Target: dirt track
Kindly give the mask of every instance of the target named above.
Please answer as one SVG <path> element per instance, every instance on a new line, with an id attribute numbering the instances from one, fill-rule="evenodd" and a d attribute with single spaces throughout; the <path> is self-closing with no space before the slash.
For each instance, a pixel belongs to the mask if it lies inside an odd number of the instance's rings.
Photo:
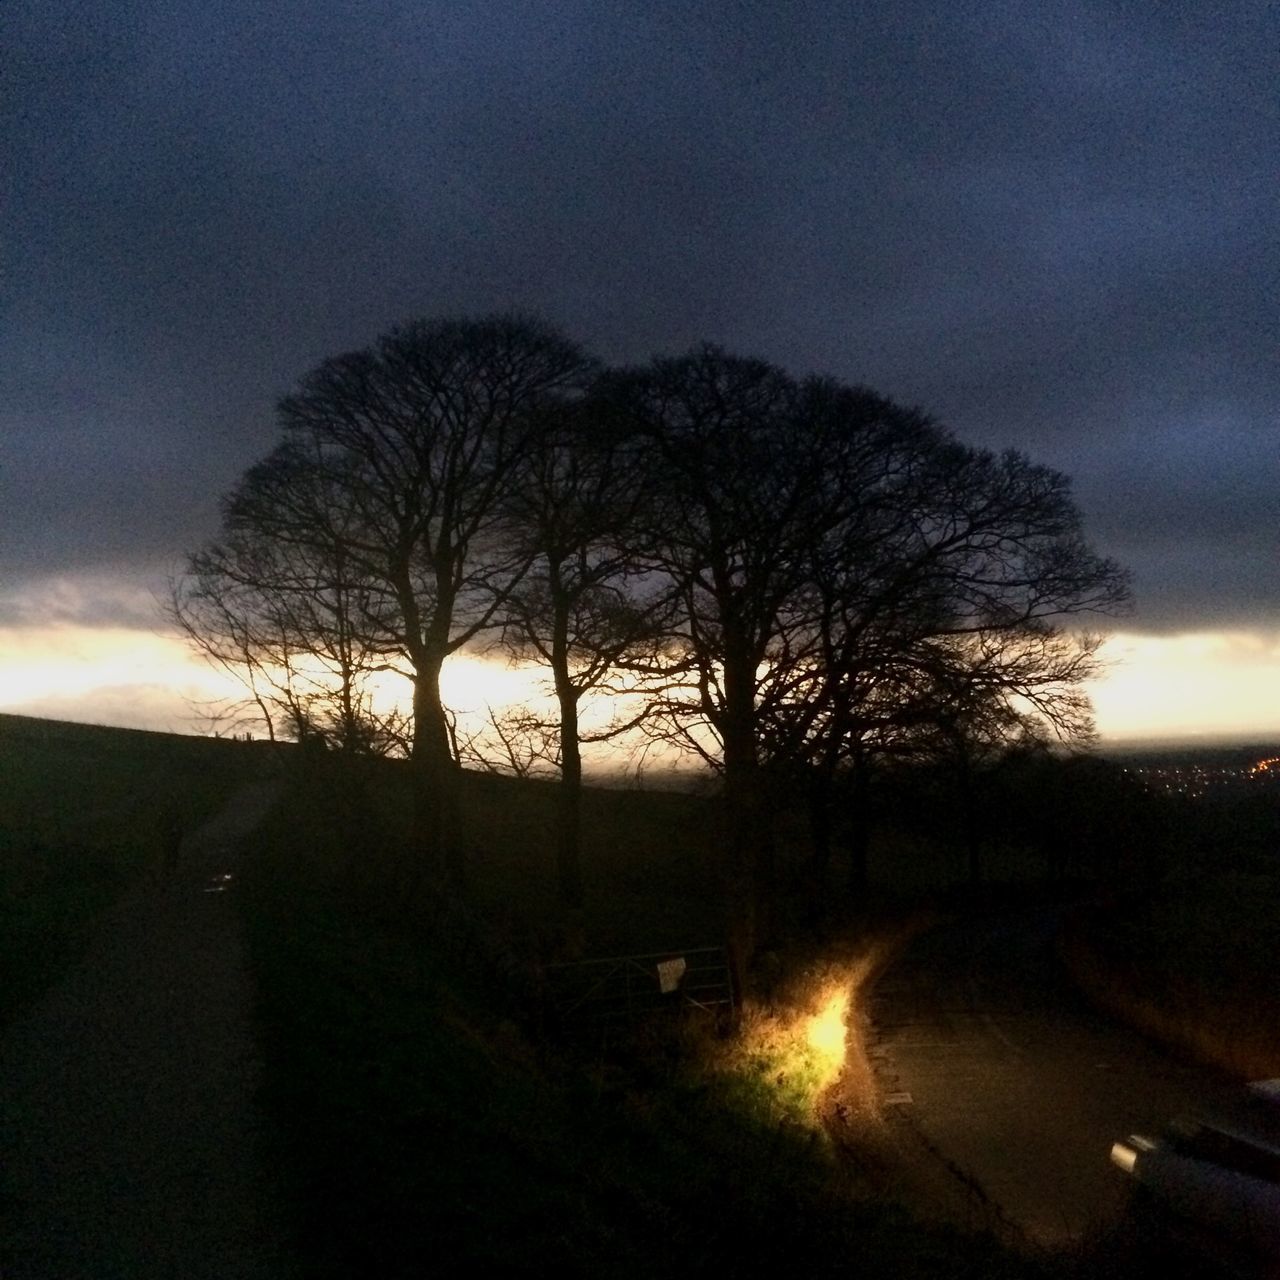
<path id="1" fill-rule="evenodd" d="M 261 821 L 276 796 L 275 785 L 261 782 L 241 791 L 215 818 L 183 841 L 178 868 L 167 883 L 141 885 L 101 920 L 83 961 L 0 1040 L 0 1272 L 4 1280 L 111 1280 L 128 1277 L 236 1280 L 289 1275 L 278 1195 L 260 1166 L 254 1098 L 259 1068 L 250 1029 L 250 990 L 237 913 L 227 889 L 234 885 L 237 840 Z"/>

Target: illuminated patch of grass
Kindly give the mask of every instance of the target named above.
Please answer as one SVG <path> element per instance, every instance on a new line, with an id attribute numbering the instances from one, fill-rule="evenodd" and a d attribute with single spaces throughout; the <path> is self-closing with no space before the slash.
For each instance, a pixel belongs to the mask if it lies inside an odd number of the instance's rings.
<path id="1" fill-rule="evenodd" d="M 893 929 L 874 939 L 830 942 L 812 952 L 805 962 L 790 964 L 784 977 L 776 977 L 767 998 L 745 1002 L 735 1035 L 706 1052 L 707 1069 L 753 1109 L 757 1119 L 826 1133 L 836 1112 L 846 1120 L 854 1116 L 865 1126 L 878 1122 L 877 1092 L 865 1045 L 865 998 L 874 977 L 917 925 Z"/>
<path id="2" fill-rule="evenodd" d="M 746 1003 L 735 1035 L 711 1055 L 710 1068 L 733 1092 L 753 1101 L 752 1110 L 764 1121 L 820 1130 L 819 1099 L 839 1076 L 845 1060 L 846 1015 L 855 977 L 850 972 L 816 985 L 812 1000 L 801 1007 L 770 1008 L 755 1002 Z"/>

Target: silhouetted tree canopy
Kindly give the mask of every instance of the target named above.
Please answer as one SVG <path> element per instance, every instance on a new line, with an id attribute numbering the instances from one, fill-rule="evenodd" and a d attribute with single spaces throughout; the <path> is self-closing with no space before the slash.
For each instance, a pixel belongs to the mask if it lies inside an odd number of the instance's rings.
<path id="1" fill-rule="evenodd" d="M 368 677 L 384 668 L 404 672 L 414 687 L 406 741 L 416 771 L 420 843 L 437 860 L 449 847 L 452 746 L 438 679 L 447 656 L 499 634 L 512 654 L 545 663 L 560 707 L 550 748 L 566 780 L 561 872 L 566 897 L 579 900 L 575 804 L 581 781 L 579 702 L 588 691 L 612 687 L 624 670 L 643 695 L 646 731 L 698 753 L 724 776 L 726 873 L 740 953 L 751 952 L 769 894 L 771 780 L 809 778 L 816 813 L 832 803 L 834 779 L 878 755 L 980 750 L 1019 738 L 1085 739 L 1091 726 L 1081 683 L 1095 670 L 1096 641 L 1069 626 L 1077 614 L 1114 611 L 1127 598 L 1124 573 L 1088 548 L 1066 478 L 1011 451 L 999 455 L 965 446 L 921 412 L 828 378 L 796 379 L 780 368 L 708 345 L 640 367 L 603 372 L 573 343 L 537 320 L 503 315 L 475 320 L 421 321 L 393 331 L 369 349 L 324 361 L 279 406 L 285 440 L 224 502 L 224 538 L 191 558 L 185 623 L 206 651 L 260 682 L 273 667 L 330 681 L 334 699 L 324 710 L 311 692 L 290 694 L 298 726 L 325 723 L 341 742 L 382 742 L 398 725 L 377 723 L 364 694 Z"/>
<path id="2" fill-rule="evenodd" d="M 287 482 L 273 488 L 250 477 L 226 507 L 227 533 L 313 561 L 340 546 L 344 571 L 358 587 L 351 618 L 362 652 L 376 654 L 411 680 L 413 690 L 409 753 L 416 766 L 419 839 L 429 858 L 438 861 L 457 852 L 456 832 L 451 830 L 453 760 L 448 715 L 440 699 L 439 679 L 444 660 L 492 627 L 505 602 L 532 562 L 530 551 L 503 535 L 504 508 L 517 466 L 527 457 L 542 414 L 581 393 L 594 366 L 578 347 L 541 322 L 518 316 L 416 322 L 391 331 L 370 348 L 325 360 L 278 407 L 286 444 L 265 466 L 284 473 Z M 257 585 L 278 597 L 281 583 L 267 573 Z"/>
<path id="3" fill-rule="evenodd" d="M 1094 671 L 1095 642 L 1064 629 L 1070 615 L 1119 606 L 1127 590 L 1121 570 L 1086 547 L 1065 478 L 1012 452 L 996 455 L 963 446 L 922 414 L 828 379 L 793 380 L 780 369 L 707 347 L 607 377 L 608 403 L 650 447 L 654 500 L 642 560 L 670 580 L 680 609 L 671 642 L 659 664 L 658 720 L 668 735 L 691 745 L 723 772 L 727 811 L 725 846 L 746 950 L 766 921 L 755 919 L 770 882 L 769 779 L 813 770 L 828 778 L 873 747 L 1014 736 L 1034 726 L 1073 740 L 1089 731 L 1080 682 Z"/>

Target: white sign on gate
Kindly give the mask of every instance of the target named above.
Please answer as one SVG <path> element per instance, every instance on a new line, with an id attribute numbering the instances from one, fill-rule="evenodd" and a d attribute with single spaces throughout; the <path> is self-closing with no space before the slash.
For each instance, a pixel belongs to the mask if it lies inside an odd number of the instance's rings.
<path id="1" fill-rule="evenodd" d="M 678 958 L 659 962 L 656 967 L 662 994 L 668 994 L 676 991 L 687 967 L 685 957 Z"/>

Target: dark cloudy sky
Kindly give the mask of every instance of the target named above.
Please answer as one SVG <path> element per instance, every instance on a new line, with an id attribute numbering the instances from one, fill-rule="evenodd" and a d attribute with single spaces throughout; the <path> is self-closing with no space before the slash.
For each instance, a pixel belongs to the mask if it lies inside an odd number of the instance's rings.
<path id="1" fill-rule="evenodd" d="M 217 495 L 274 442 L 273 401 L 312 365 L 409 317 L 520 307 L 542 313 L 609 360 L 637 360 L 708 338 L 800 371 L 827 371 L 930 410 L 970 442 L 1017 447 L 1071 474 L 1095 544 L 1133 568 L 1138 601 L 1130 630 L 1280 629 L 1280 217 L 1280 6 L 1268 2 L 788 3 L 672 2 L 418 3 L 8 0 L 2 9 L 4 250 L 0 357 L 0 623 L 58 616 L 149 623 L 145 591 L 215 528 Z"/>

